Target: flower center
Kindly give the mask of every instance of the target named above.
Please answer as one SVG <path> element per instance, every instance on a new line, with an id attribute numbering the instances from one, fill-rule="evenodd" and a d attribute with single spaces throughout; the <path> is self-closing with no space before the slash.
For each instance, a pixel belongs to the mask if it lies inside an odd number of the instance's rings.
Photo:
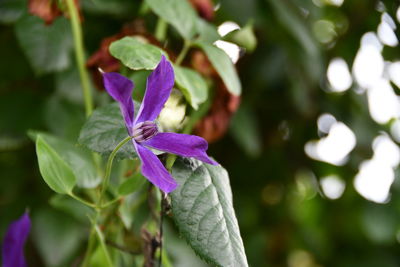
<path id="1" fill-rule="evenodd" d="M 158 132 L 158 128 L 156 124 L 154 122 L 150 121 L 145 121 L 137 124 L 133 127 L 132 136 L 136 142 L 143 142 L 151 138 L 157 134 Z"/>

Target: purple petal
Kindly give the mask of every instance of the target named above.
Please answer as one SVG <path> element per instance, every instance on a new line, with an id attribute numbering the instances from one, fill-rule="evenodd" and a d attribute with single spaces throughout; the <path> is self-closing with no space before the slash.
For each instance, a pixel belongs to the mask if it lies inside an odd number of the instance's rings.
<path id="1" fill-rule="evenodd" d="M 170 153 L 179 155 L 185 157 L 193 157 L 202 161 L 206 163 L 214 165 L 218 165 L 218 163 L 213 160 L 207 155 L 206 151 L 208 147 L 207 141 L 200 137 L 192 135 L 172 133 L 159 133 L 152 138 L 142 143 L 143 145 L 147 146 L 163 151 Z"/>
<path id="2" fill-rule="evenodd" d="M 3 241 L 2 247 L 2 251 L 3 267 L 26 267 L 27 265 L 24 256 L 24 245 L 29 234 L 31 225 L 29 216 L 26 212 L 17 220 L 10 224 Z"/>
<path id="3" fill-rule="evenodd" d="M 103 73 L 103 80 L 105 88 L 109 95 L 115 100 L 119 102 L 122 115 L 123 115 L 125 122 L 129 132 L 129 134 L 133 125 L 134 117 L 134 106 L 132 98 L 132 93 L 134 85 L 132 81 L 121 75 L 117 73 L 111 73 Z"/>
<path id="4" fill-rule="evenodd" d="M 136 119 L 136 123 L 147 121 L 152 121 L 156 119 L 168 98 L 174 85 L 174 72 L 171 64 L 166 60 L 165 56 L 162 56 L 161 60 L 156 68 L 149 76 L 147 80 L 147 86 L 144 98 Z"/>
<path id="5" fill-rule="evenodd" d="M 171 175 L 166 169 L 157 157 L 149 150 L 141 145 L 134 142 L 134 144 L 142 163 L 141 170 L 143 175 L 152 183 L 166 193 L 173 191 L 178 185 Z"/>

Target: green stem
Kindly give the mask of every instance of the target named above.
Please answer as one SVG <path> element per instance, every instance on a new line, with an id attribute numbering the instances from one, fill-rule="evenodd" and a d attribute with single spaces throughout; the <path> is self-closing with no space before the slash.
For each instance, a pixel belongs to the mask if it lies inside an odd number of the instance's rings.
<path id="1" fill-rule="evenodd" d="M 84 101 L 85 103 L 86 116 L 88 116 L 92 113 L 93 109 L 93 103 L 88 74 L 85 67 L 84 48 L 83 44 L 82 31 L 80 23 L 79 15 L 74 0 L 66 0 L 68 10 L 70 17 L 70 19 L 74 41 L 75 52 L 76 60 L 79 72 L 82 85 Z"/>
<path id="2" fill-rule="evenodd" d="M 92 222 L 92 228 L 89 240 L 87 251 L 83 262 L 82 267 L 88 267 L 89 265 L 90 257 L 93 250 L 94 243 L 95 237 L 97 234 L 102 249 L 105 254 L 108 266 L 113 266 L 113 264 L 104 241 L 103 235 L 97 225 L 97 221 L 100 215 L 102 209 L 116 202 L 119 198 L 113 200 L 109 202 L 102 206 L 102 201 L 107 187 L 108 187 L 112 166 L 113 161 L 119 149 L 125 144 L 133 138 L 128 136 L 117 145 L 110 155 L 108 159 L 105 172 L 105 176 L 103 182 L 99 199 L 96 205 L 90 203 L 80 198 L 72 193 L 69 195 L 79 201 L 96 209 L 96 215 Z"/>
<path id="3" fill-rule="evenodd" d="M 102 209 L 107 207 L 119 201 L 120 199 L 121 201 L 121 197 L 118 197 L 114 199 L 108 202 L 107 202 L 101 206 Z"/>
<path id="4" fill-rule="evenodd" d="M 82 203 L 85 205 L 95 209 L 98 207 L 96 205 L 87 201 L 83 199 L 71 192 L 70 194 L 69 192 L 69 196 Z"/>
<path id="5" fill-rule="evenodd" d="M 90 258 L 92 251 L 93 251 L 96 239 L 96 232 L 94 228 L 92 228 L 89 238 L 88 242 L 88 246 L 86 251 L 84 259 L 81 266 L 84 267 L 89 267 L 91 256 Z"/>
<path id="6" fill-rule="evenodd" d="M 106 189 L 108 186 L 111 172 L 113 161 L 119 149 L 133 138 L 130 136 L 128 136 L 119 143 L 112 152 L 109 157 L 107 163 L 105 173 L 105 175 L 102 186 L 99 199 L 97 206 L 100 210 L 102 207 L 102 202 Z"/>
<path id="7" fill-rule="evenodd" d="M 175 65 L 180 65 L 185 57 L 191 46 L 191 42 L 189 40 L 185 40 L 184 43 L 183 47 L 175 62 Z"/>
<path id="8" fill-rule="evenodd" d="M 162 42 L 164 41 L 166 37 L 167 24 L 164 19 L 159 18 L 158 19 L 155 32 L 155 36 L 158 41 Z"/>
<path id="9" fill-rule="evenodd" d="M 94 225 L 94 229 L 97 234 L 100 244 L 101 247 L 104 253 L 106 259 L 107 265 L 107 266 L 112 267 L 113 267 L 113 264 L 110 256 L 106 246 L 105 241 L 100 229 L 99 229 L 98 225 Z"/>

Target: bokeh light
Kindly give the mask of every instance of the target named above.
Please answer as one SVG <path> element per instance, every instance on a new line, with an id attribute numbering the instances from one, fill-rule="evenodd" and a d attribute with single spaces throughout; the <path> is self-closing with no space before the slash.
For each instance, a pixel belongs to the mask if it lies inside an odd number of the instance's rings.
<path id="1" fill-rule="evenodd" d="M 326 162 L 335 165 L 342 165 L 346 162 L 347 156 L 353 149 L 356 143 L 356 137 L 352 130 L 343 123 L 341 122 L 335 122 L 330 128 L 328 135 L 316 141 L 310 141 L 306 143 L 305 147 L 305 151 L 307 155 L 314 159 Z"/>
<path id="2" fill-rule="evenodd" d="M 352 83 L 352 79 L 347 63 L 341 58 L 333 58 L 329 64 L 327 72 L 327 77 L 330 85 L 333 92 L 343 92 L 347 90 L 351 87 Z"/>
<path id="3" fill-rule="evenodd" d="M 345 182 L 337 175 L 332 175 L 326 176 L 321 178 L 320 182 L 324 195 L 329 198 L 334 200 L 340 198 L 342 195 L 345 189 Z"/>

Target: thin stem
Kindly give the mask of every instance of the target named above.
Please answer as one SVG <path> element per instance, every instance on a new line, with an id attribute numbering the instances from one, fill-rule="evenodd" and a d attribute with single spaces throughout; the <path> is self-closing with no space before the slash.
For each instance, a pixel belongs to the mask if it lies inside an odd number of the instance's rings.
<path id="1" fill-rule="evenodd" d="M 95 233 L 96 231 L 100 244 L 101 248 L 102 248 L 105 255 L 106 261 L 108 266 L 112 267 L 113 265 L 112 261 L 106 246 L 105 243 L 105 241 L 100 229 L 99 229 L 98 225 L 94 225 Z"/>
<path id="2" fill-rule="evenodd" d="M 189 40 L 185 40 L 184 43 L 183 47 L 175 62 L 175 65 L 180 65 L 185 57 L 191 46 L 191 42 Z"/>
<path id="3" fill-rule="evenodd" d="M 119 250 L 132 255 L 138 255 L 142 253 L 139 251 L 135 251 L 123 246 L 116 243 L 110 240 L 106 240 L 106 245 L 113 247 Z"/>
<path id="4" fill-rule="evenodd" d="M 158 41 L 162 42 L 164 41 L 166 37 L 167 23 L 162 18 L 158 18 L 158 19 L 155 31 L 155 36 Z"/>
<path id="5" fill-rule="evenodd" d="M 118 197 L 114 199 L 108 202 L 107 202 L 101 206 L 102 209 L 107 207 L 119 201 L 120 199 L 121 201 L 121 197 Z"/>
<path id="6" fill-rule="evenodd" d="M 81 266 L 84 267 L 91 267 L 89 266 L 90 262 L 90 257 L 94 247 L 96 236 L 96 232 L 94 228 L 92 228 L 89 238 L 88 242 L 88 246 L 86 251 L 84 259 Z"/>
<path id="7" fill-rule="evenodd" d="M 119 149 L 133 138 L 130 136 L 128 136 L 119 143 L 112 152 L 109 157 L 107 163 L 105 172 L 105 176 L 103 182 L 99 199 L 97 206 L 100 210 L 102 207 L 102 202 L 106 189 L 108 186 L 111 172 L 113 161 Z"/>
<path id="8" fill-rule="evenodd" d="M 82 31 L 80 23 L 79 15 L 74 0 L 66 0 L 68 10 L 70 17 L 70 19 L 74 41 L 75 52 L 76 60 L 79 72 L 82 85 L 85 107 L 87 117 L 92 113 L 93 109 L 93 104 L 92 95 L 90 87 L 89 78 L 87 71 L 85 67 L 84 48 L 82 35 Z"/>
<path id="9" fill-rule="evenodd" d="M 98 207 L 96 205 L 87 201 L 83 199 L 71 192 L 69 195 L 71 197 L 87 206 L 88 206 L 95 209 Z"/>
<path id="10" fill-rule="evenodd" d="M 160 191 L 161 193 L 161 201 L 160 205 L 161 207 L 160 212 L 160 216 L 159 235 L 160 239 L 159 244 L 159 254 L 160 252 L 158 266 L 161 267 L 162 265 L 163 247 L 163 222 L 165 210 L 165 200 L 167 197 L 167 196 L 164 192 Z"/>
<path id="11" fill-rule="evenodd" d="M 171 172 L 172 167 L 177 157 L 175 154 L 168 154 L 167 158 L 166 159 L 166 167 L 169 172 Z"/>

